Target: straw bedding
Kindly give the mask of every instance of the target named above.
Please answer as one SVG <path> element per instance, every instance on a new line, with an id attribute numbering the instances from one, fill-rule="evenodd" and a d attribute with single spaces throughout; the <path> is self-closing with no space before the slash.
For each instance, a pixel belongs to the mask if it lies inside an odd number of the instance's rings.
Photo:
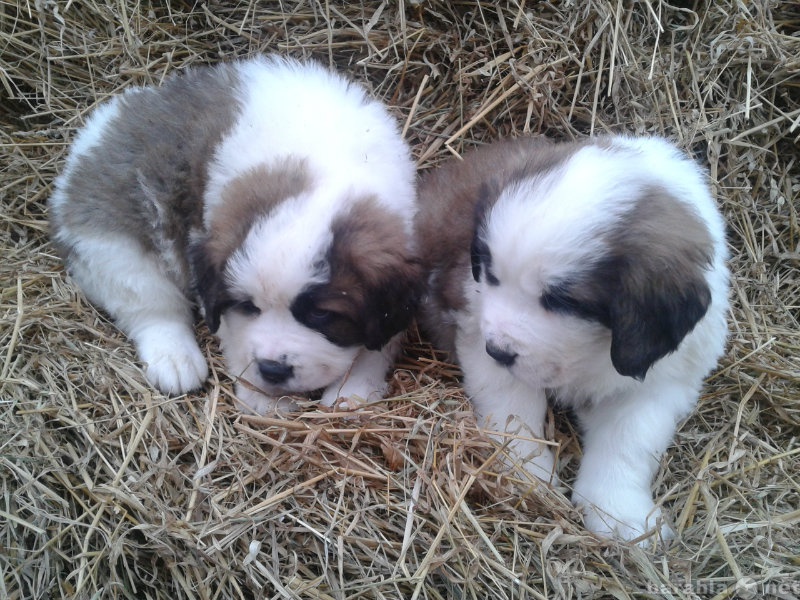
<path id="1" fill-rule="evenodd" d="M 487 598 L 800 597 L 800 324 L 799 225 L 800 10 L 794 2 L 713 2 L 412 2 L 172 2 L 19 0 L 0 3 L 0 195 L 2 199 L 0 333 L 0 598 Z M 130 85 L 159 83 L 172 70 L 264 51 L 315 57 L 354 76 L 393 107 L 423 171 L 482 142 L 529 132 L 567 139 L 606 131 L 665 134 L 707 166 L 728 223 L 734 280 L 729 350 L 663 462 L 654 487 L 681 536 L 667 551 L 600 542 L 587 534 L 564 496 L 531 483 L 519 468 L 504 472 L 494 459 L 503 450 L 480 435 L 458 383 L 458 371 L 413 333 L 392 381 L 392 398 L 349 415 L 309 407 L 291 420 L 244 418 L 239 413 L 214 340 L 198 325 L 213 372 L 203 392 L 166 399 L 147 386 L 130 344 L 69 283 L 47 239 L 46 199 L 75 131 L 94 104 Z M 574 473 L 581 449 L 567 415 L 556 413 L 552 422 L 567 483 Z"/>

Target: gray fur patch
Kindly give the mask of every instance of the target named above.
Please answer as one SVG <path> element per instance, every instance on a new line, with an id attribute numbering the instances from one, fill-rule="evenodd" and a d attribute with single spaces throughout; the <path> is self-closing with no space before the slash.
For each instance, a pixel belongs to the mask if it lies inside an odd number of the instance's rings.
<path id="1" fill-rule="evenodd" d="M 171 77 L 159 88 L 145 88 L 119 97 L 119 113 L 107 123 L 100 136 L 98 144 L 76 159 L 72 169 L 59 183 L 64 200 L 55 211 L 51 205 L 51 228 L 59 250 L 69 267 L 71 252 L 70 239 L 101 234 L 111 234 L 133 238 L 148 252 L 167 259 L 165 269 L 182 289 L 189 291 L 189 268 L 186 254 L 190 229 L 202 227 L 202 200 L 207 178 L 207 165 L 217 144 L 232 126 L 239 111 L 236 95 L 240 82 L 235 64 L 225 64 L 210 68 L 191 69 Z"/>

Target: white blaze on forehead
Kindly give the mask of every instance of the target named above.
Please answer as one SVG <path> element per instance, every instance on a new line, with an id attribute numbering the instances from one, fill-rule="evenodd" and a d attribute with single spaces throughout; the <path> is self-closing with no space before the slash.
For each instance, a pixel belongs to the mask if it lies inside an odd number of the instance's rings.
<path id="1" fill-rule="evenodd" d="M 318 192 L 310 197 L 305 194 L 285 201 L 279 205 L 268 215 L 260 218 L 251 228 L 241 247 L 230 257 L 226 271 L 229 286 L 234 295 L 252 298 L 262 310 L 277 306 L 288 306 L 293 298 L 312 282 L 325 280 L 326 276 L 324 259 L 332 240 L 331 223 L 337 208 L 331 201 L 313 202 L 323 196 Z"/>
<path id="2" fill-rule="evenodd" d="M 486 239 L 491 253 L 493 274 L 502 282 L 504 278 L 532 275 L 541 282 L 581 269 L 591 268 L 593 260 L 601 258 L 606 249 L 605 234 L 619 222 L 620 215 L 629 210 L 638 197 L 641 187 L 630 184 L 635 166 L 606 149 L 596 146 L 585 146 L 554 169 L 509 185 L 502 192 L 487 218 Z"/>
<path id="3" fill-rule="evenodd" d="M 206 226 L 211 222 L 214 210 L 222 199 L 222 190 L 233 179 L 258 165 L 269 165 L 285 157 L 302 158 L 314 179 L 323 183 L 329 191 L 352 192 L 357 195 L 371 195 L 397 213 L 410 232 L 415 203 L 414 190 L 415 171 L 406 145 L 401 138 L 395 121 L 382 104 L 369 98 L 362 87 L 315 63 L 300 65 L 290 61 L 266 60 L 244 63 L 240 66 L 244 98 L 241 112 L 234 127 L 219 145 L 209 169 L 209 179 L 204 201 Z"/>
<path id="4" fill-rule="evenodd" d="M 487 240 L 492 258 L 492 269 L 501 282 L 507 278 L 537 271 L 540 278 L 547 279 L 552 269 L 559 272 L 576 267 L 588 256 L 593 256 L 603 252 L 604 244 L 600 232 L 613 222 L 622 203 L 616 199 L 611 202 L 599 198 L 598 190 L 614 187 L 612 183 L 619 174 L 602 166 L 602 150 L 587 146 L 554 169 L 510 185 L 502 191 L 487 221 Z M 538 264 L 531 264 L 532 259 L 538 260 Z"/>

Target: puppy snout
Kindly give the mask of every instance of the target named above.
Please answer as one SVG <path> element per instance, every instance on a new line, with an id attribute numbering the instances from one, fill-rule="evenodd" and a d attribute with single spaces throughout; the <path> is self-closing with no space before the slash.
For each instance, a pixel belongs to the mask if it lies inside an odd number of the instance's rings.
<path id="1" fill-rule="evenodd" d="M 518 354 L 508 350 L 509 349 L 503 349 L 487 341 L 486 346 L 486 351 L 495 361 L 504 366 L 509 367 L 513 365 L 518 355 Z"/>
<path id="2" fill-rule="evenodd" d="M 267 382 L 277 385 L 284 383 L 293 376 L 293 366 L 289 365 L 284 362 L 271 360 L 262 359 L 257 362 L 258 369 L 261 376 Z"/>

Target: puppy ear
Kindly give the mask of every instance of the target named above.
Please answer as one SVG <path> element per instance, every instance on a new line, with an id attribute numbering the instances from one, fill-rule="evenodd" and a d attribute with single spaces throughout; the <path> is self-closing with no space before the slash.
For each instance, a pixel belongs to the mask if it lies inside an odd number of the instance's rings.
<path id="1" fill-rule="evenodd" d="M 414 317 L 422 295 L 422 273 L 420 263 L 414 259 L 409 259 L 385 273 L 381 282 L 366 293 L 364 311 L 364 346 L 369 350 L 379 350 L 394 336 L 407 328 Z"/>
<path id="2" fill-rule="evenodd" d="M 676 350 L 683 339 L 704 316 L 711 302 L 711 293 L 703 277 L 658 273 L 652 273 L 646 279 L 629 273 L 623 275 L 622 287 L 611 302 L 610 315 L 612 333 L 611 354 L 612 363 L 620 374 L 642 380 L 652 365 L 658 360 Z"/>
<path id="3" fill-rule="evenodd" d="M 195 292 L 199 299 L 207 325 L 212 333 L 216 333 L 219 327 L 221 314 L 227 302 L 227 294 L 220 268 L 211 260 L 207 245 L 203 242 L 198 241 L 189 245 L 189 258 Z"/>
<path id="4" fill-rule="evenodd" d="M 711 302 L 711 293 L 706 280 L 706 271 L 713 255 L 713 245 L 707 228 L 690 206 L 677 200 L 665 190 L 657 188 L 645 190 L 641 199 L 624 220 L 625 225 L 609 237 L 612 249 L 610 257 L 599 270 L 606 281 L 614 282 L 608 301 L 608 318 L 612 333 L 611 357 L 614 367 L 620 374 L 641 380 L 656 361 L 677 349 L 683 339 L 704 316 Z"/>
<path id="5" fill-rule="evenodd" d="M 337 218 L 332 225 L 333 240 L 327 256 L 330 273 L 329 287 L 334 297 L 339 296 L 343 303 L 341 312 L 349 314 L 352 323 L 357 325 L 361 342 L 369 350 L 379 350 L 396 334 L 402 331 L 410 324 L 421 296 L 423 276 L 421 262 L 416 256 L 406 227 L 398 223 L 398 216 L 388 212 L 370 197 L 353 202 L 351 209 Z"/>

